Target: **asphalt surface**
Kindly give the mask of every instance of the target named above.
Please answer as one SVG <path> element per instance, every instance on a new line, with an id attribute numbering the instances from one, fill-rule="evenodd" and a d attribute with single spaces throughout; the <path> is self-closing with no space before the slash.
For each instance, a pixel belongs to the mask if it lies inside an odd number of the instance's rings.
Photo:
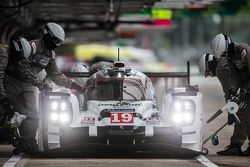
<path id="1" fill-rule="evenodd" d="M 65 157 L 60 155 L 31 157 L 27 155 L 22 155 L 19 157 L 12 157 L 12 147 L 9 145 L 0 145 L 0 166 L 3 166 L 8 161 L 7 165 L 10 166 L 16 162 L 15 166 L 22 167 L 65 167 L 76 167 L 80 166 L 93 167 L 108 167 L 112 166 L 127 167 L 169 167 L 167 166 L 175 167 L 180 166 L 184 167 L 189 166 L 194 167 L 205 166 L 195 158 L 189 158 L 185 157 L 177 158 L 170 158 L 166 156 L 157 154 L 151 155 L 143 154 L 137 153 L 139 154 L 119 153 L 118 157 L 117 154 L 109 155 L 108 156 L 101 152 L 97 154 L 90 155 L 82 154 L 75 156 Z M 223 149 L 229 142 L 230 137 L 232 134 L 233 126 L 227 126 L 218 134 L 220 142 L 218 146 L 211 145 L 211 142 L 206 143 L 204 147 L 208 148 L 209 153 L 203 161 L 206 166 L 212 166 L 214 164 L 218 166 L 231 167 L 250 167 L 250 157 L 228 156 L 220 156 L 216 154 L 216 152 Z M 215 78 L 209 78 L 205 79 L 201 77 L 191 77 L 191 83 L 195 85 L 199 85 L 200 90 L 203 94 L 204 118 L 204 122 L 217 110 L 224 104 L 223 95 L 222 90 L 217 79 Z M 223 114 L 213 122 L 208 125 L 204 123 L 204 138 L 208 137 L 211 134 L 220 126 L 226 122 L 227 118 L 227 114 Z M 248 141 L 246 142 L 243 148 L 243 150 L 247 148 Z M 213 164 L 209 163 L 207 164 L 210 160 Z"/>

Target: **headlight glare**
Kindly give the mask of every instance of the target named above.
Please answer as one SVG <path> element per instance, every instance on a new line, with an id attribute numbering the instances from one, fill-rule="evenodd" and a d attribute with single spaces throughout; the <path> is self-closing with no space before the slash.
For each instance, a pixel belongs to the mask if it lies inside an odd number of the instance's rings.
<path id="1" fill-rule="evenodd" d="M 195 105 L 194 101 L 187 99 L 177 99 L 172 101 L 170 108 L 170 121 L 171 121 L 173 125 L 178 126 L 186 126 L 190 125 L 194 122 L 195 118 Z"/>
<path id="2" fill-rule="evenodd" d="M 173 105 L 175 109 L 177 112 L 181 111 L 182 107 L 182 105 L 180 101 L 178 101 L 174 102 L 174 105 Z"/>
<path id="3" fill-rule="evenodd" d="M 183 120 L 182 119 L 181 113 L 177 112 L 173 114 L 172 119 L 175 124 L 180 125 L 181 124 Z"/>
<path id="4" fill-rule="evenodd" d="M 52 114 L 51 112 L 50 119 L 53 121 L 57 121 L 58 119 L 58 113 L 53 112 Z"/>
<path id="5" fill-rule="evenodd" d="M 51 109 L 53 110 L 57 110 L 58 108 L 58 102 L 55 101 L 51 103 Z"/>
<path id="6" fill-rule="evenodd" d="M 192 103 L 189 101 L 185 101 L 184 104 L 184 108 L 185 110 L 189 110 L 192 109 Z"/>
<path id="7" fill-rule="evenodd" d="M 185 123 L 190 124 L 192 122 L 193 122 L 194 117 L 191 113 L 187 112 L 186 111 L 183 115 L 183 116 Z"/>
<path id="8" fill-rule="evenodd" d="M 64 102 L 62 102 L 61 105 L 61 110 L 64 111 L 66 110 L 67 106 L 68 105 Z"/>
<path id="9" fill-rule="evenodd" d="M 73 116 L 72 106 L 70 102 L 64 99 L 53 99 L 47 104 L 49 104 L 47 110 L 48 108 L 48 118 L 51 123 L 54 124 L 65 126 L 67 126 L 71 123 Z"/>
<path id="10" fill-rule="evenodd" d="M 69 115 L 66 113 L 62 113 L 60 114 L 60 118 L 59 118 L 61 123 L 67 123 L 69 120 Z"/>

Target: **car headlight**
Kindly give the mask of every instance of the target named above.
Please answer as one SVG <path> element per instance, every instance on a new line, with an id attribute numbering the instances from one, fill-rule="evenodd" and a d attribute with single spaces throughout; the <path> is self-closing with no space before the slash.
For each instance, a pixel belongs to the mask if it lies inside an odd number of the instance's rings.
<path id="1" fill-rule="evenodd" d="M 50 119 L 53 121 L 57 121 L 58 119 L 58 113 L 54 112 L 53 111 L 50 115 Z"/>
<path id="2" fill-rule="evenodd" d="M 170 119 L 172 124 L 176 126 L 187 126 L 193 124 L 193 123 L 195 119 L 195 105 L 194 101 L 187 99 L 176 99 L 178 100 L 173 100 L 170 107 Z"/>
<path id="3" fill-rule="evenodd" d="M 67 103 L 65 102 L 63 102 L 59 105 L 61 106 L 61 110 L 64 111 L 67 109 Z"/>
<path id="4" fill-rule="evenodd" d="M 67 123 L 68 122 L 70 117 L 68 113 L 60 113 L 59 119 L 61 123 Z"/>
<path id="5" fill-rule="evenodd" d="M 57 101 L 53 101 L 50 106 L 51 106 L 52 111 L 53 110 L 57 110 L 58 108 L 58 102 Z"/>
<path id="6" fill-rule="evenodd" d="M 55 123 L 59 123 L 65 125 L 69 124 L 72 120 L 72 108 L 70 102 L 66 101 L 56 100 L 51 100 L 49 106 L 48 104 L 49 114 L 49 118 L 50 122 Z"/>

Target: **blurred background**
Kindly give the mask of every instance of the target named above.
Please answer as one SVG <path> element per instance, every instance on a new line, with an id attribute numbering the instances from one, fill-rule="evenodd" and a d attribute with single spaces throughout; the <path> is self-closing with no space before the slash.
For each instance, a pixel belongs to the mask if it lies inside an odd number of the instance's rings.
<path id="1" fill-rule="evenodd" d="M 219 33 L 224 33 L 230 37 L 233 41 L 240 42 L 250 42 L 250 0 L 0 0 L 0 43 L 7 44 L 13 39 L 19 36 L 25 36 L 29 41 L 41 37 L 43 27 L 48 22 L 55 22 L 61 25 L 64 29 L 66 33 L 66 38 L 62 46 L 58 47 L 55 51 L 57 55 L 57 63 L 62 70 L 68 71 L 77 63 L 89 65 L 100 60 L 117 60 L 117 48 L 120 48 L 120 57 L 127 65 L 135 68 L 141 71 L 164 72 L 169 71 L 182 71 L 186 70 L 186 62 L 191 61 L 191 84 L 199 85 L 204 98 L 204 122 L 225 103 L 221 86 L 216 78 L 206 78 L 199 76 L 198 67 L 198 61 L 200 56 L 205 53 L 210 51 L 210 42 L 215 35 Z M 229 141 L 232 131 L 233 126 L 229 126 L 222 137 L 222 144 L 217 148 L 209 143 L 208 148 L 215 148 L 210 152 L 214 153 L 218 150 L 223 148 Z M 214 130 L 226 121 L 226 113 L 224 116 L 210 125 L 205 127 L 205 131 L 210 132 Z M 205 133 L 206 137 L 210 133 Z M 224 162 L 223 158 L 220 162 Z"/>
<path id="2" fill-rule="evenodd" d="M 142 71 L 176 71 L 181 69 L 186 61 L 191 61 L 191 65 L 196 65 L 200 56 L 204 53 L 209 52 L 210 41 L 216 34 L 221 32 L 227 34 L 233 41 L 244 42 L 248 42 L 250 37 L 250 33 L 249 29 L 250 23 L 249 15 L 250 11 L 250 0 L 70 0 L 0 0 L 0 43 L 9 44 L 10 40 L 19 36 L 23 36 L 30 40 L 39 38 L 46 22 L 55 22 L 61 25 L 65 29 L 66 35 L 64 45 L 56 49 L 58 57 L 58 64 L 63 70 L 68 70 L 77 62 L 88 64 L 100 60 L 117 60 L 117 48 L 120 48 L 121 59 L 125 61 L 129 66 L 132 66 Z"/>

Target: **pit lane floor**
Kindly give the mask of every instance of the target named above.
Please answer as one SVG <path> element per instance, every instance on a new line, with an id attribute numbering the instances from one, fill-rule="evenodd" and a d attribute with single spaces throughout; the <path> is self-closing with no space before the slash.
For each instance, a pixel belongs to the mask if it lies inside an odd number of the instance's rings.
<path id="1" fill-rule="evenodd" d="M 27 155 L 22 155 L 13 158 L 11 153 L 12 149 L 10 145 L 0 145 L 0 166 L 3 166 L 5 163 L 5 167 L 15 166 L 22 167 L 51 167 L 60 167 L 70 167 L 74 166 L 76 167 L 80 166 L 93 167 L 107 167 L 111 166 L 128 167 L 166 167 L 170 166 L 173 167 L 182 166 L 184 167 L 189 166 L 193 167 L 206 166 L 212 167 L 212 166 L 235 167 L 248 167 L 250 163 L 250 157 L 228 156 L 222 156 L 216 155 L 216 152 L 223 149 L 229 142 L 230 137 L 232 133 L 233 126 L 226 126 L 219 134 L 220 144 L 217 146 L 213 146 L 210 141 L 203 146 L 209 149 L 209 154 L 205 157 L 199 157 L 198 159 L 203 158 L 199 162 L 197 158 L 186 159 L 183 157 L 180 159 L 170 158 L 162 156 L 152 155 L 154 156 L 141 154 L 119 156 L 115 155 L 105 156 L 105 158 L 103 154 L 95 155 L 80 155 L 76 157 L 66 157 L 66 158 L 56 155 L 52 157 L 31 157 Z M 209 78 L 205 79 L 201 77 L 191 77 L 191 83 L 194 84 L 199 85 L 200 89 L 203 94 L 204 106 L 204 122 L 217 110 L 224 104 L 223 95 L 222 90 L 217 79 L 215 78 Z M 217 128 L 225 123 L 228 115 L 224 114 L 215 120 L 217 121 L 212 122 L 208 125 L 204 124 L 204 138 L 208 137 L 208 136 L 214 132 Z M 247 141 L 244 146 L 243 150 L 247 148 Z"/>

